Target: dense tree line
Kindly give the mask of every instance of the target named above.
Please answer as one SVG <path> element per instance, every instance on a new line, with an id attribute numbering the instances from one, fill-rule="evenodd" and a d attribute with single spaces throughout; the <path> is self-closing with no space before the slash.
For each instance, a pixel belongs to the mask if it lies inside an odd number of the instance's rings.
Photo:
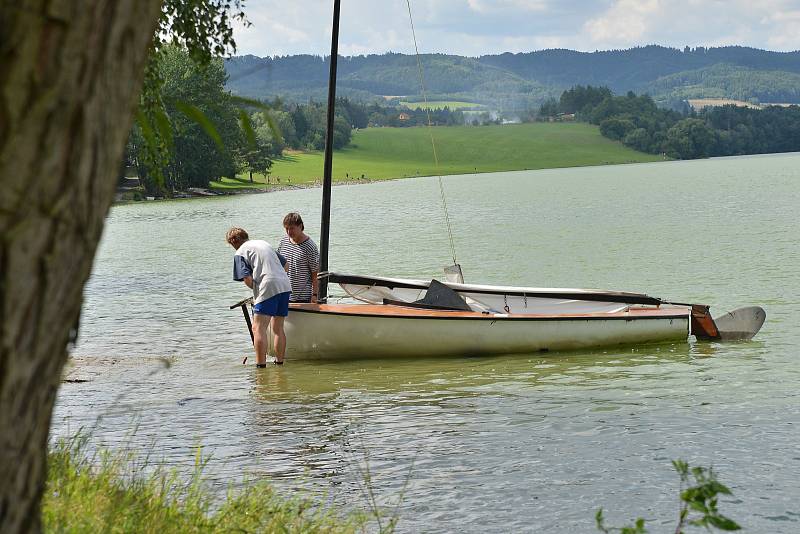
<path id="1" fill-rule="evenodd" d="M 224 176 L 234 176 L 237 170 L 236 155 L 243 152 L 245 137 L 238 119 L 238 112 L 229 92 L 223 87 L 227 77 L 221 59 L 212 59 L 207 62 L 196 62 L 185 49 L 179 46 L 167 46 L 161 50 L 153 67 L 158 71 L 159 82 L 157 94 L 150 97 L 159 101 L 159 107 L 148 117 L 140 117 L 130 133 L 125 153 L 126 165 L 135 167 L 148 195 L 170 194 L 191 187 L 207 187 L 209 182 Z M 213 131 L 219 137 L 215 140 L 209 133 Z M 141 108 L 152 108 L 143 102 Z"/>
<path id="2" fill-rule="evenodd" d="M 800 106 L 781 107 L 770 106 L 762 110 L 734 106 L 708 107 L 698 113 L 686 109 L 683 113 L 674 110 L 659 108 L 651 97 L 630 92 L 623 96 L 615 96 L 608 87 L 576 86 L 564 92 L 559 100 L 549 100 L 540 107 L 540 116 L 544 118 L 573 114 L 579 120 L 598 125 L 602 135 L 640 151 L 657 154 L 662 153 L 674 158 L 687 159 L 720 156 L 800 151 Z"/>
<path id="3" fill-rule="evenodd" d="M 800 95 L 796 88 L 800 79 L 800 52 L 781 53 L 737 46 L 714 48 L 701 47 L 680 49 L 653 45 L 625 50 L 582 52 L 559 49 L 522 53 L 508 53 L 471 58 L 441 54 L 422 55 L 427 92 L 440 100 L 457 100 L 481 103 L 500 111 L 513 111 L 520 114 L 529 109 L 536 109 L 546 98 L 558 96 L 564 89 L 580 84 L 603 85 L 621 95 L 630 90 L 651 95 L 662 106 L 688 98 L 729 96 L 745 100 L 755 98 L 762 102 L 800 102 Z M 261 58 L 246 55 L 230 59 L 225 64 L 231 77 L 228 86 L 234 93 L 259 98 L 281 97 L 295 102 L 324 101 L 327 81 L 329 58 L 309 55 Z M 417 96 L 421 94 L 415 55 L 389 54 L 340 57 L 337 94 L 365 103 L 381 102 L 384 96 Z"/>
<path id="4" fill-rule="evenodd" d="M 642 91 L 652 95 L 659 95 L 657 101 L 680 100 L 696 98 L 729 98 L 757 103 L 800 103 L 800 74 L 792 72 L 757 70 L 752 68 L 725 64 L 718 64 L 707 68 L 681 72 L 660 78 L 644 86 Z"/>
<path id="5" fill-rule="evenodd" d="M 221 59 L 217 58 L 204 63 L 195 61 L 186 50 L 178 46 L 170 46 L 160 52 L 156 66 L 160 80 L 157 97 L 164 112 L 138 121 L 130 133 L 125 155 L 126 165 L 135 168 L 147 194 L 168 195 L 194 187 L 203 188 L 222 177 L 232 177 L 241 172 L 249 173 L 251 180 L 253 173 L 268 173 L 273 160 L 286 148 L 322 150 L 326 133 L 326 105 L 316 103 L 284 105 L 279 99 L 266 104 L 268 111 L 251 106 L 242 107 L 225 87 L 227 76 Z M 353 128 L 366 127 L 368 122 L 367 106 L 339 99 L 334 124 L 334 149 L 342 148 L 350 142 Z"/>
<path id="6" fill-rule="evenodd" d="M 158 100 L 160 112 L 139 120 L 132 130 L 126 148 L 127 167 L 135 167 L 148 195 L 169 195 L 191 188 L 205 188 L 212 181 L 246 172 L 252 181 L 254 173 L 267 174 L 274 160 L 286 149 L 307 150 L 323 150 L 326 135 L 327 105 L 313 101 L 303 104 L 291 103 L 276 99 L 260 104 L 264 109 L 239 102 L 225 87 L 227 76 L 221 58 L 211 59 L 207 62 L 197 62 L 181 46 L 169 46 L 162 50 L 154 66 L 159 76 L 158 92 L 150 97 Z M 333 149 L 341 149 L 350 143 L 353 130 L 373 126 L 415 126 L 427 124 L 428 115 L 424 110 L 357 102 L 347 98 L 338 98 L 334 120 Z M 445 108 L 430 111 L 431 121 L 434 125 L 464 125 L 464 113 Z"/>
<path id="7" fill-rule="evenodd" d="M 327 115 L 327 105 L 311 101 L 307 104 L 286 104 L 277 99 L 268 104 L 272 110 L 270 114 L 276 124 L 280 139 L 271 138 L 278 154 L 286 148 L 302 150 L 320 150 L 324 149 Z M 353 128 L 363 128 L 367 126 L 367 120 L 365 106 L 354 104 L 347 99 L 337 99 L 334 121 L 334 132 L 333 145 L 334 149 L 341 149 L 350 142 Z M 264 113 L 257 115 L 259 122 L 263 123 Z M 263 128 L 265 135 L 269 133 L 268 128 Z"/>

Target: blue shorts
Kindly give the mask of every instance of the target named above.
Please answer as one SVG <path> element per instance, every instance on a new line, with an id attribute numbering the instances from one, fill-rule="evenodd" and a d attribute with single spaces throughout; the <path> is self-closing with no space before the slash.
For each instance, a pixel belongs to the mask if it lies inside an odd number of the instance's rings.
<path id="1" fill-rule="evenodd" d="M 254 305 L 253 309 L 254 313 L 262 315 L 286 317 L 288 314 L 288 305 L 291 292 L 285 292 L 276 295 Z"/>

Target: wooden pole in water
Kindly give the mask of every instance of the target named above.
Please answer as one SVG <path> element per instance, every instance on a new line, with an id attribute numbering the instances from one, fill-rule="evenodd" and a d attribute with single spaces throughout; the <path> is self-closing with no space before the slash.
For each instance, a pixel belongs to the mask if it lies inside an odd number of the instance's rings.
<path id="1" fill-rule="evenodd" d="M 332 171 L 333 130 L 335 107 L 336 81 L 337 70 L 340 0 L 334 0 L 329 79 L 326 138 L 324 160 L 322 209 L 321 214 L 320 267 L 320 272 L 327 272 L 328 266 L 331 199 Z M 318 302 L 325 302 L 327 298 L 327 278 L 322 278 L 319 284 Z"/>
<path id="2" fill-rule="evenodd" d="M 242 312 L 248 327 L 249 334 L 254 345 L 254 337 L 251 320 L 249 314 L 247 310 L 247 305 L 253 302 L 252 297 L 248 297 L 230 306 L 231 311 L 236 308 L 241 307 Z"/>
<path id="3" fill-rule="evenodd" d="M 251 338 L 251 341 L 254 345 L 254 337 L 251 320 L 249 314 L 247 310 L 247 303 L 243 303 L 241 306 L 242 312 L 247 324 L 249 333 Z"/>

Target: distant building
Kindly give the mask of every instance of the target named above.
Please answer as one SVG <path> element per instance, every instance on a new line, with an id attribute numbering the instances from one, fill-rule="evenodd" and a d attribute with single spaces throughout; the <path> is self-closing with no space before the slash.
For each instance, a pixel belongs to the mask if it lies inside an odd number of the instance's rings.
<path id="1" fill-rule="evenodd" d="M 398 117 L 398 119 L 402 121 L 406 121 L 410 119 L 411 117 L 408 113 L 404 112 L 401 112 Z"/>

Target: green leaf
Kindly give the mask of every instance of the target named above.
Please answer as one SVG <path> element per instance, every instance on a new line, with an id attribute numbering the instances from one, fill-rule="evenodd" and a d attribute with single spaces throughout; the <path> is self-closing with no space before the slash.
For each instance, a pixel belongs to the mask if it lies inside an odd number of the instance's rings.
<path id="1" fill-rule="evenodd" d="M 609 534 L 610 530 L 605 526 L 604 522 L 603 509 L 599 508 L 595 514 L 596 528 L 604 533 Z"/>
<path id="2" fill-rule="evenodd" d="M 243 107 L 253 107 L 265 111 L 269 112 L 272 108 L 268 105 L 258 100 L 250 98 L 240 96 L 236 95 L 230 95 L 231 101 L 236 104 Z"/>
<path id="3" fill-rule="evenodd" d="M 176 108 L 188 118 L 198 124 L 215 143 L 219 149 L 219 150 L 224 152 L 225 146 L 221 137 L 214 125 L 201 109 L 195 106 L 184 102 L 176 102 Z"/>
<path id="4" fill-rule="evenodd" d="M 707 508 L 702 501 L 691 501 L 693 502 L 689 502 L 689 507 L 694 510 L 703 513 L 708 513 L 708 509 Z"/>
<path id="5" fill-rule="evenodd" d="M 159 188 L 163 188 L 165 181 L 163 171 L 160 166 L 154 163 L 157 161 L 161 152 L 158 139 L 146 114 L 141 108 L 137 111 L 136 120 L 145 142 L 146 148 L 144 151 L 144 158 L 147 162 L 147 166 L 154 179 L 156 184 Z"/>
<path id="6" fill-rule="evenodd" d="M 250 107 L 258 109 L 264 112 L 263 115 L 271 131 L 279 143 L 283 143 L 283 139 L 280 130 L 271 113 L 272 109 L 270 106 L 258 100 L 236 95 L 230 95 L 230 100 L 240 108 L 245 107 Z"/>
<path id="7" fill-rule="evenodd" d="M 722 516 L 708 516 L 708 521 L 711 525 L 721 530 L 730 531 L 740 530 L 742 528 L 736 522 L 726 517 Z"/>
<path id="8" fill-rule="evenodd" d="M 673 466 L 678 473 L 683 478 L 687 475 L 688 471 L 688 463 L 682 460 L 673 460 L 672 462 Z"/>
<path id="9" fill-rule="evenodd" d="M 136 117 L 136 121 L 140 128 L 143 136 L 150 149 L 155 151 L 157 149 L 158 143 L 152 126 L 146 114 L 141 109 L 137 111 Z"/>
<path id="10" fill-rule="evenodd" d="M 710 489 L 716 494 L 722 494 L 731 495 L 732 493 L 729 488 L 715 480 L 709 483 Z"/>
<path id="11" fill-rule="evenodd" d="M 284 143 L 280 130 L 271 113 L 266 111 L 263 115 L 271 131 L 276 138 L 277 143 Z"/>
<path id="12" fill-rule="evenodd" d="M 155 120 L 159 135 L 166 145 L 171 147 L 174 142 L 172 125 L 167 114 L 166 113 L 163 108 L 159 107 L 154 110 Z"/>
<path id="13" fill-rule="evenodd" d="M 252 126 L 252 122 L 248 113 L 244 109 L 238 108 L 238 113 L 242 130 L 243 130 L 247 141 L 250 147 L 255 150 L 257 147 L 257 141 L 255 132 Z"/>

